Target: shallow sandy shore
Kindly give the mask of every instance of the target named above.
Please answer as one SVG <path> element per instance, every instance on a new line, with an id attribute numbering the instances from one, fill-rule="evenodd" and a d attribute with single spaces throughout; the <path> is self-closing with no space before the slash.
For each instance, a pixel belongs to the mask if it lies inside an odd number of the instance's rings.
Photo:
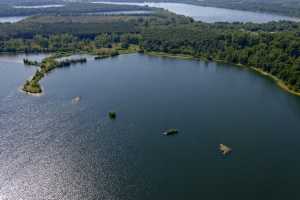
<path id="1" fill-rule="evenodd" d="M 18 89 L 21 93 L 25 93 L 24 94 L 36 97 L 39 97 L 44 95 L 44 92 L 40 93 L 33 93 L 27 92 L 22 89 L 23 87 L 23 85 L 21 85 L 21 87 L 20 85 Z M 42 85 L 41 87 L 42 91 L 44 91 Z"/>

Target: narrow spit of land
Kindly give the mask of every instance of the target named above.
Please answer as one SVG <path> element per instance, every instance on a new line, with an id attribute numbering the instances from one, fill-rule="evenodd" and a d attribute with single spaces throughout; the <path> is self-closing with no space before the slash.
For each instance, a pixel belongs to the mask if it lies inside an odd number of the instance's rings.
<path id="1" fill-rule="evenodd" d="M 87 62 L 87 59 L 85 58 L 72 59 L 68 59 L 61 61 L 59 61 L 55 60 L 59 57 L 55 56 L 51 56 L 46 58 L 38 65 L 39 67 L 36 72 L 31 79 L 26 81 L 22 89 L 26 92 L 30 94 L 40 94 L 43 92 L 40 83 L 39 83 L 46 74 L 57 68 L 69 67 L 70 66 L 74 64 Z M 31 61 L 29 62 L 36 63 L 36 61 L 35 61 Z M 24 64 L 26 64 L 25 61 L 24 59 Z"/>
<path id="2" fill-rule="evenodd" d="M 76 64 L 82 64 L 87 62 L 87 58 L 67 58 L 77 53 L 71 52 L 66 52 L 62 53 L 57 53 L 48 57 L 47 57 L 40 62 L 24 59 L 23 61 L 25 65 L 29 65 L 38 66 L 38 68 L 33 76 L 23 84 L 22 90 L 28 94 L 38 95 L 43 93 L 43 90 L 40 81 L 49 73 L 55 69 L 60 68 L 69 67 Z M 138 52 L 139 50 L 138 46 L 130 45 L 127 49 L 120 48 L 114 47 L 116 48 L 107 49 L 103 48 L 98 50 L 94 52 L 85 52 L 83 53 L 93 55 L 95 60 L 105 59 L 106 58 L 118 56 L 119 54 L 123 54 L 134 53 Z M 84 52 L 79 52 L 82 53 Z"/>

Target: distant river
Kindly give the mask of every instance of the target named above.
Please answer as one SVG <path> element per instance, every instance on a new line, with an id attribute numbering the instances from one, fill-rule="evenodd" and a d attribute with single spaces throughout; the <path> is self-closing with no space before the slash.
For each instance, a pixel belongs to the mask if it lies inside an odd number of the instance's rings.
<path id="1" fill-rule="evenodd" d="M 23 9 L 36 9 L 51 8 L 56 8 L 63 7 L 66 5 L 62 4 L 52 4 L 48 5 L 42 5 L 26 6 L 13 6 L 14 8 Z"/>
<path id="2" fill-rule="evenodd" d="M 142 3 L 138 3 L 116 2 L 102 2 L 98 1 L 92 3 L 100 3 L 119 4 L 134 5 L 147 6 L 167 9 L 168 10 L 177 14 L 183 15 L 191 17 L 196 20 L 210 23 L 217 22 L 248 22 L 263 23 L 273 21 L 287 20 L 294 21 L 300 21 L 300 19 L 291 17 L 277 15 L 275 14 L 270 14 L 254 12 L 234 10 L 230 9 L 219 8 L 211 7 L 197 6 L 188 4 L 174 3 L 147 3 L 149 2 Z"/>
<path id="3" fill-rule="evenodd" d="M 0 199 L 7 200 L 151 200 L 166 200 L 201 199 L 218 200 L 222 199 L 241 200 L 266 200 L 299 199 L 300 159 L 298 155 L 300 151 L 300 98 L 283 91 L 271 81 L 251 71 L 229 65 L 154 57 L 137 54 L 132 54 L 96 61 L 89 59 L 87 63 L 53 71 L 41 82 L 46 94 L 40 97 L 28 96 L 18 91 L 19 86 L 35 72 L 35 67 L 27 67 L 22 64 L 23 55 L 0 56 Z M 218 146 L 221 142 L 233 148 L 233 152 L 229 157 L 223 158 L 218 151 Z M 162 136 L 161 132 L 169 128 L 176 128 L 180 131 L 178 135 L 168 137 Z M 109 120 L 106 114 L 110 111 L 115 111 L 118 118 L 114 121 Z M 71 99 L 79 95 L 82 100 L 77 104 L 73 104 Z M 33 59 L 41 59 L 43 55 L 28 56 Z"/>

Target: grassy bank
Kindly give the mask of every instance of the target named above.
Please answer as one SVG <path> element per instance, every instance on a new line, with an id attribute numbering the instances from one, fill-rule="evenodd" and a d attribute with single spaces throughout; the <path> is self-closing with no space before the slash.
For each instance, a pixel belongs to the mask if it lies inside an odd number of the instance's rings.
<path id="1" fill-rule="evenodd" d="M 293 87 L 287 84 L 286 83 L 275 76 L 258 68 L 251 67 L 249 68 L 256 72 L 262 75 L 272 79 L 279 87 L 285 91 L 286 91 L 294 95 L 299 96 L 300 96 L 300 92 L 296 91 Z"/>

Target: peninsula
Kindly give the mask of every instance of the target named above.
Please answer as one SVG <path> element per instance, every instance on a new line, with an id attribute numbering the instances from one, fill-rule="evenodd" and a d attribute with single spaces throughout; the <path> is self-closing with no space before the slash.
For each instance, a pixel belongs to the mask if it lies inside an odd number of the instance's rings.
<path id="1" fill-rule="evenodd" d="M 83 16 L 79 15 L 69 16 L 35 16 L 13 24 L 0 24 L 0 43 L 1 41 L 0 52 L 7 52 L 16 53 L 20 52 L 33 53 L 42 52 L 76 54 L 83 53 L 95 55 L 95 59 L 100 59 L 124 53 L 148 53 L 152 55 L 160 55 L 182 58 L 200 59 L 233 64 L 253 69 L 272 78 L 284 89 L 299 96 L 300 88 L 300 23 L 283 21 L 262 24 L 244 23 L 210 23 L 197 22 L 190 18 L 174 14 L 161 9 L 155 9 L 151 14 L 129 15 L 99 15 Z M 39 82 L 47 72 L 62 66 L 53 59 L 45 59 L 31 80 L 26 82 L 23 89 L 28 92 L 41 93 Z M 38 64 L 34 62 L 25 61 L 29 64 Z"/>

